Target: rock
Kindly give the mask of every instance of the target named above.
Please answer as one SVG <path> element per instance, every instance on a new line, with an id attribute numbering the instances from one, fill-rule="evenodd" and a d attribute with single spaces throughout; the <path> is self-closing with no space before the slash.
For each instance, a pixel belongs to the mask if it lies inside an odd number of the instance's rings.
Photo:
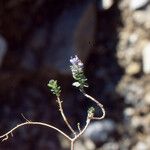
<path id="1" fill-rule="evenodd" d="M 95 150 L 96 148 L 95 144 L 89 139 L 87 138 L 86 137 L 83 141 L 85 142 L 82 142 L 82 140 L 79 140 L 75 142 L 75 149 L 84 150 Z"/>
<path id="2" fill-rule="evenodd" d="M 95 150 L 96 148 L 95 144 L 89 139 L 86 139 L 84 143 L 84 144 L 86 148 L 86 150 Z"/>
<path id="3" fill-rule="evenodd" d="M 114 132 L 115 128 L 115 123 L 111 120 L 107 120 L 109 119 L 105 120 L 104 120 L 100 122 L 98 121 L 90 124 L 87 130 L 85 131 L 84 136 L 86 139 L 87 137 L 90 138 L 93 142 L 97 143 L 102 142 L 106 142 L 104 141 L 108 140 L 109 135 L 113 132 Z"/>
<path id="4" fill-rule="evenodd" d="M 130 75 L 134 75 L 140 72 L 141 68 L 140 64 L 138 62 L 134 62 L 130 64 L 129 64 L 126 69 L 126 73 Z"/>
<path id="5" fill-rule="evenodd" d="M 144 93 L 143 87 L 136 81 L 132 81 L 134 80 L 131 78 L 127 78 L 129 77 L 125 78 L 120 82 L 119 86 L 118 84 L 118 89 L 117 89 L 119 93 L 123 96 L 124 96 L 125 102 L 127 104 L 133 105 L 136 106 L 143 97 Z"/>
<path id="6" fill-rule="evenodd" d="M 144 102 L 148 105 L 150 105 L 150 92 L 148 93 L 146 93 L 144 97 Z"/>
<path id="7" fill-rule="evenodd" d="M 111 8 L 112 4 L 113 6 L 114 0 L 99 0 L 99 9 L 102 10 L 106 10 L 110 8 Z"/>
<path id="8" fill-rule="evenodd" d="M 138 116 L 133 116 L 131 120 L 131 126 L 134 128 L 136 128 L 142 125 L 143 121 L 143 118 L 142 118 Z"/>
<path id="9" fill-rule="evenodd" d="M 115 142 L 109 142 L 105 144 L 102 146 L 103 147 L 97 150 L 119 150 L 119 144 Z"/>
<path id="10" fill-rule="evenodd" d="M 138 24 L 143 27 L 147 29 L 150 29 L 150 16 L 149 18 L 150 10 L 150 5 L 148 8 L 143 11 L 137 11 L 133 13 L 133 20 Z"/>
<path id="11" fill-rule="evenodd" d="M 143 66 L 143 71 L 145 74 L 149 74 L 150 72 L 150 41 L 145 47 L 143 50 L 142 54 Z"/>
<path id="12" fill-rule="evenodd" d="M 136 10 L 141 8 L 144 7 L 147 3 L 148 5 L 149 0 L 131 0 L 129 4 L 130 6 L 131 11 L 132 10 Z"/>
<path id="13" fill-rule="evenodd" d="M 140 36 L 136 33 L 132 33 L 129 37 L 129 43 L 131 44 L 135 44 L 137 41 L 139 37 Z"/>
<path id="14" fill-rule="evenodd" d="M 95 21 L 95 17 L 94 4 L 92 3 L 83 3 L 85 4 L 75 5 L 70 9 L 65 9 L 55 22 L 54 25 L 53 33 L 51 33 L 51 40 L 49 44 L 49 46 L 46 50 L 44 58 L 44 64 L 49 67 L 56 68 L 57 71 L 58 69 L 60 73 L 66 74 L 70 74 L 69 67 L 69 61 L 70 57 L 76 54 L 78 55 L 80 59 L 84 62 L 85 58 L 87 58 L 90 48 L 91 50 L 91 45 L 88 43 L 91 42 L 92 44 L 93 40 L 95 31 L 96 22 Z"/>
<path id="15" fill-rule="evenodd" d="M 4 37 L 0 35 L 0 66 L 1 66 L 5 55 L 7 51 L 7 43 Z"/>
<path id="16" fill-rule="evenodd" d="M 60 134 L 58 135 L 60 144 L 63 149 L 66 149 L 70 147 L 70 141 L 66 140 L 66 138 L 62 135 Z"/>
<path id="17" fill-rule="evenodd" d="M 124 111 L 124 115 L 127 117 L 130 117 L 134 115 L 135 113 L 135 109 L 128 107 L 130 108 L 126 108 Z"/>
<path id="18" fill-rule="evenodd" d="M 149 148 L 146 143 L 145 143 L 141 141 L 137 143 L 132 149 L 133 150 L 149 150 Z"/>
<path id="19" fill-rule="evenodd" d="M 85 146 L 79 141 L 76 141 L 74 147 L 74 149 L 85 150 L 86 150 Z"/>

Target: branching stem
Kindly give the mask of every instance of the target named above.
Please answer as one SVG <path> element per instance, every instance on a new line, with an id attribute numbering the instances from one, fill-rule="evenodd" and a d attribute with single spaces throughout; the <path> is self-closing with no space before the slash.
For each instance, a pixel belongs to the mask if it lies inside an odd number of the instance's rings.
<path id="1" fill-rule="evenodd" d="M 93 117 L 90 119 L 95 120 L 100 120 L 104 118 L 106 114 L 105 111 L 105 110 L 102 104 L 94 98 L 83 91 L 81 91 L 85 97 L 86 97 L 96 103 L 99 108 L 100 108 L 102 112 L 102 116 L 100 117 Z"/>
<path id="2" fill-rule="evenodd" d="M 75 136 L 76 134 L 76 133 L 69 123 L 65 115 L 62 107 L 62 102 L 64 101 L 61 101 L 59 97 L 57 97 L 57 101 L 59 106 L 59 109 L 63 119 L 68 127 Z"/>
<path id="3" fill-rule="evenodd" d="M 26 121 L 26 122 L 19 124 L 6 133 L 0 136 L 1 139 L 4 139 L 1 141 L 7 140 L 9 137 L 9 135 L 13 135 L 13 132 L 19 128 L 26 125 L 38 125 L 47 127 L 55 130 L 61 134 L 68 139 L 71 143 L 71 150 L 74 150 L 74 144 L 77 139 L 84 133 L 91 121 L 92 120 L 98 119 L 99 120 L 104 118 L 105 116 L 105 109 L 104 109 L 102 104 L 97 101 L 96 99 L 91 96 L 87 94 L 83 91 L 81 91 L 84 95 L 84 96 L 88 98 L 94 102 L 99 106 L 102 111 L 102 115 L 101 117 L 97 117 L 91 116 L 90 118 L 87 114 L 87 117 L 86 124 L 83 129 L 80 129 L 80 124 L 78 124 L 78 130 L 79 130 L 78 134 L 73 130 L 66 117 L 63 110 L 62 106 L 62 102 L 59 97 L 57 97 L 57 101 L 59 105 L 59 109 L 64 120 L 67 125 L 74 135 L 74 137 L 72 138 L 65 133 L 61 130 L 56 127 L 46 123 L 40 122 L 34 122 L 27 119 L 22 115 L 23 117 Z"/>
<path id="4" fill-rule="evenodd" d="M 62 131 L 56 127 L 48 124 L 46 123 L 40 122 L 36 122 L 29 121 L 19 124 L 6 133 L 0 136 L 0 138 L 3 138 L 3 141 L 8 139 L 8 136 L 11 134 L 17 129 L 23 126 L 28 125 L 37 125 L 44 126 L 50 128 L 51 128 L 57 131 L 63 135 L 69 140 L 71 140 L 71 138 L 66 134 Z"/>

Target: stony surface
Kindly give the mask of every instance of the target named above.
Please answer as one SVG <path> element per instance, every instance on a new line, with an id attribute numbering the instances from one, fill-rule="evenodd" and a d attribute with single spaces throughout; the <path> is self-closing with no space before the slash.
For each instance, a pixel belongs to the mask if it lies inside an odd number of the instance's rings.
<path id="1" fill-rule="evenodd" d="M 130 3 L 130 8 L 133 10 L 139 9 L 145 6 L 149 1 L 150 0 L 131 0 Z"/>

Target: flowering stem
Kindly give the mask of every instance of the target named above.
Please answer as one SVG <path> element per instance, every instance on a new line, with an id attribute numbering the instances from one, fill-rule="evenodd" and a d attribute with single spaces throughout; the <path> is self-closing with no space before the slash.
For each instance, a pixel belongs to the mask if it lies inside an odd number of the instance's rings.
<path id="1" fill-rule="evenodd" d="M 83 95 L 91 100 L 96 103 L 101 110 L 102 112 L 102 116 L 100 117 L 93 117 L 90 119 L 95 120 L 100 120 L 104 118 L 106 114 L 105 111 L 105 110 L 102 104 L 94 98 L 86 93 L 85 92 L 84 90 L 80 91 L 84 94 Z"/>
<path id="2" fill-rule="evenodd" d="M 38 125 L 47 127 L 55 130 L 61 134 L 65 137 L 71 142 L 70 146 L 71 150 L 74 150 L 74 144 L 77 139 L 84 133 L 90 123 L 91 120 L 99 120 L 104 118 L 105 116 L 105 110 L 102 104 L 99 102 L 94 98 L 86 93 L 84 90 L 85 87 L 88 87 L 88 85 L 86 82 L 87 80 L 84 74 L 83 69 L 83 64 L 80 59 L 76 56 L 73 58 L 71 57 L 70 61 L 72 65 L 70 66 L 71 68 L 72 74 L 75 81 L 73 84 L 73 86 L 80 88 L 79 89 L 83 94 L 86 97 L 92 101 L 96 103 L 101 110 L 102 112 L 102 116 L 98 117 L 94 117 L 94 113 L 95 109 L 93 107 L 89 108 L 88 112 L 87 117 L 86 123 L 83 129 L 80 128 L 80 124 L 79 123 L 77 124 L 79 132 L 78 130 L 77 134 L 73 128 L 72 128 L 65 115 L 63 109 L 62 104 L 63 100 L 62 102 L 60 98 L 61 89 L 59 85 L 57 84 L 57 80 L 53 80 L 53 79 L 49 81 L 48 86 L 53 94 L 56 95 L 58 104 L 59 110 L 64 121 L 70 130 L 74 135 L 74 137 L 71 137 L 69 136 L 61 130 L 54 126 L 41 122 L 34 122 L 27 119 L 22 115 L 26 122 L 16 125 L 16 126 L 4 134 L 0 136 L 1 139 L 2 137 L 2 141 L 4 141 L 8 139 L 10 134 L 12 137 L 13 135 L 12 133 L 17 129 L 23 126 L 28 125 Z"/>

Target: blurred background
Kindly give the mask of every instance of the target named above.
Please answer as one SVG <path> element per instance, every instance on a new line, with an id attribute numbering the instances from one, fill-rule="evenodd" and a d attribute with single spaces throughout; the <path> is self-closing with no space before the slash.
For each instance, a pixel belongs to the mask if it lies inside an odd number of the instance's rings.
<path id="1" fill-rule="evenodd" d="M 73 80 L 71 75 L 69 59 L 76 54 L 85 63 L 85 73 L 90 86 L 86 91 L 100 101 L 104 106 L 106 110 L 106 118 L 100 121 L 96 121 L 91 123 L 88 129 L 75 146 L 77 150 L 149 150 L 150 148 L 150 59 L 150 0 L 48 0 L 0 0 L 0 100 L 0 134 L 4 133 L 18 124 L 25 121 L 21 115 L 22 112 L 26 118 L 33 121 L 42 121 L 54 125 L 70 135 L 70 132 L 64 123 L 58 110 L 55 97 L 50 92 L 47 86 L 48 81 L 52 78 L 57 79 L 62 88 L 62 92 L 61 96 L 65 113 L 74 129 L 77 130 L 77 123 L 80 122 L 82 128 L 85 124 L 87 109 L 91 106 L 96 106 L 87 100 L 78 90 L 72 87 Z M 30 126 L 19 129 L 15 132 L 13 138 L 9 137 L 7 141 L 0 143 L 0 150 L 69 150 L 69 142 L 59 134 L 52 130 L 41 127 Z"/>

